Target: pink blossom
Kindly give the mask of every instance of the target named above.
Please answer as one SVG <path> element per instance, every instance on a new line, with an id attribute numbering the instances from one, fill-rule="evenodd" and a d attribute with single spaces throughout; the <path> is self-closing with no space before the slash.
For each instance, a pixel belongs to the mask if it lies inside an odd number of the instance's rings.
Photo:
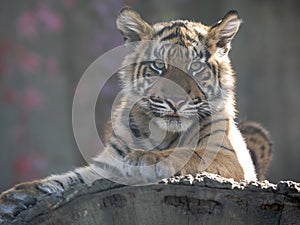
<path id="1" fill-rule="evenodd" d="M 22 36 L 29 38 L 32 38 L 36 36 L 37 32 L 37 30 L 38 22 L 36 13 L 31 11 L 24 11 L 19 17 L 17 21 L 17 26 Z"/>
<path id="2" fill-rule="evenodd" d="M 39 7 L 37 14 L 37 16 L 41 22 L 43 22 L 49 30 L 54 31 L 60 31 L 62 30 L 64 25 L 61 17 L 50 9 L 48 5 L 44 4 L 41 4 Z"/>
<path id="3" fill-rule="evenodd" d="M 53 75 L 57 74 L 58 70 L 58 63 L 56 59 L 52 58 L 51 58 L 47 60 L 46 64 L 46 68 L 47 72 L 51 75 Z"/>
<path id="4" fill-rule="evenodd" d="M 38 109 L 42 108 L 44 100 L 43 102 L 43 99 L 42 94 L 37 90 L 32 88 L 28 88 L 24 91 L 23 100 L 23 101 L 25 108 L 29 109 L 33 109 L 38 108 Z"/>
<path id="5" fill-rule="evenodd" d="M 27 73 L 32 73 L 37 71 L 40 67 L 41 62 L 40 57 L 36 54 L 33 53 L 29 54 L 20 54 L 19 61 L 20 66 L 23 71 Z"/>

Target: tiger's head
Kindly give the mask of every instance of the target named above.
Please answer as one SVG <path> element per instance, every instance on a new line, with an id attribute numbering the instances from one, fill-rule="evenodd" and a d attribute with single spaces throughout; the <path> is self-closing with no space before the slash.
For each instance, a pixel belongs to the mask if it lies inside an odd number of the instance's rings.
<path id="1" fill-rule="evenodd" d="M 186 130 L 197 120 L 202 120 L 218 112 L 224 112 L 230 117 L 234 117 L 234 87 L 235 83 L 234 74 L 228 54 L 231 47 L 231 42 L 239 28 L 241 21 L 236 11 L 230 11 L 218 22 L 210 27 L 198 22 L 193 22 L 186 20 L 176 20 L 169 22 L 158 23 L 151 25 L 142 19 L 138 13 L 130 8 L 126 7 L 121 10 L 117 18 L 117 26 L 123 37 L 129 51 L 124 61 L 123 69 L 119 74 L 128 99 L 136 95 L 140 96 L 139 105 L 145 109 L 151 116 L 155 117 L 158 125 L 165 130 L 175 132 L 181 132 Z"/>

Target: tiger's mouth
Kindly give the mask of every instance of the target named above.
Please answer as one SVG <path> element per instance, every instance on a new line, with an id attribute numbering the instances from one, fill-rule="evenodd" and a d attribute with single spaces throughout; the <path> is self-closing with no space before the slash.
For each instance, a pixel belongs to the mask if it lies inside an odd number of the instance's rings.
<path id="1" fill-rule="evenodd" d="M 157 126 L 159 127 L 163 130 L 170 132 L 183 132 L 189 129 L 189 127 L 194 123 L 194 119 L 198 117 L 194 115 L 184 115 L 183 113 L 171 111 L 165 112 L 159 111 L 155 111 L 151 110 L 151 111 L 154 116 Z"/>
<path id="2" fill-rule="evenodd" d="M 174 118 L 178 118 L 181 116 L 177 113 L 169 113 L 171 114 L 167 114 L 166 117 Z"/>
<path id="3" fill-rule="evenodd" d="M 164 119 L 168 119 L 173 120 L 187 119 L 191 118 L 190 119 L 195 116 L 196 116 L 196 112 L 195 114 L 187 114 L 183 112 L 164 112 L 160 111 L 150 110 L 152 114 L 156 117 L 158 117 Z"/>

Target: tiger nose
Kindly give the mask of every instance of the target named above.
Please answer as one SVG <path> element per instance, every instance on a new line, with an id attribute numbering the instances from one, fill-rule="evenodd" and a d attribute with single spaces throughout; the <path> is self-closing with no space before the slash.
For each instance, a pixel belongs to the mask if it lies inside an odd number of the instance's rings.
<path id="1" fill-rule="evenodd" d="M 177 109 L 179 109 L 184 104 L 186 100 L 183 99 L 178 97 L 171 97 L 173 98 L 168 98 L 166 99 L 169 104 L 170 104 Z"/>

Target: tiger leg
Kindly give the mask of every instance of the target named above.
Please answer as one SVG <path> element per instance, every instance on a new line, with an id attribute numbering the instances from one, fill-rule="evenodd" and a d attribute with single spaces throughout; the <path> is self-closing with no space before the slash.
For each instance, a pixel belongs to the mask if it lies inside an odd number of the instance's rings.
<path id="1" fill-rule="evenodd" d="M 195 175 L 200 172 L 206 172 L 216 174 L 226 178 L 232 178 L 238 181 L 244 179 L 244 173 L 242 168 L 234 152 L 224 151 L 225 150 L 213 151 L 209 151 L 197 148 L 193 153 L 190 157 L 188 161 L 182 166 L 182 158 L 176 158 L 175 162 L 178 162 L 177 167 L 178 169 L 178 164 L 182 168 L 176 173 L 180 175 L 185 175 L 190 174 Z M 185 150 L 188 151 L 190 150 Z"/>
<path id="2" fill-rule="evenodd" d="M 209 151 L 198 148 L 196 149 L 179 148 L 162 151 L 146 151 L 140 150 L 132 152 L 126 157 L 125 162 L 130 165 L 136 166 L 136 170 L 127 170 L 126 175 L 130 177 L 144 176 L 150 179 L 161 179 L 175 175 L 183 175 L 190 174 L 194 175 L 200 172 L 206 171 L 207 172 L 217 174 L 227 178 L 232 178 L 238 181 L 244 179 L 244 173 L 235 153 L 230 151 L 226 151 L 222 150 L 218 151 Z M 154 165 L 151 167 L 148 165 Z"/>
<path id="3" fill-rule="evenodd" d="M 29 207 L 34 205 L 42 198 L 47 195 L 54 194 L 59 198 L 64 190 L 69 186 L 76 183 L 89 183 L 93 180 L 99 179 L 99 175 L 94 172 L 90 167 L 82 167 L 69 172 L 64 174 L 56 175 L 51 176 L 41 180 L 37 180 L 23 183 L 19 184 L 12 188 L 4 192 L 0 196 L 0 219 L 11 219 L 18 215 L 21 211 L 25 210 Z"/>

